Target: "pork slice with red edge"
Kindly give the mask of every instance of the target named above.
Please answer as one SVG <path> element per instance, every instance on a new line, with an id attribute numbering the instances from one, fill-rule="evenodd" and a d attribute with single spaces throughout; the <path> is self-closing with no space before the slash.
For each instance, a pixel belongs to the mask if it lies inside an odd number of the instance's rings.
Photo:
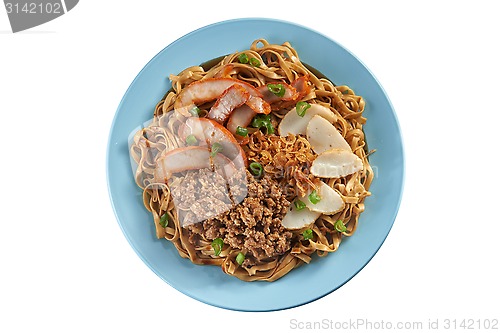
<path id="1" fill-rule="evenodd" d="M 168 184 L 167 186 L 177 188 L 171 192 L 172 199 L 178 210 L 179 217 L 182 226 L 189 224 L 201 222 L 228 210 L 233 206 L 244 200 L 247 194 L 247 187 L 245 174 L 239 175 L 239 171 L 232 162 L 227 157 L 220 153 L 213 153 L 208 148 L 192 146 L 178 148 L 170 151 L 158 159 L 154 174 L 156 182 Z M 195 207 L 191 207 L 192 212 L 186 215 L 186 208 L 184 204 L 185 195 L 189 192 L 200 190 L 200 186 L 205 190 L 212 191 L 217 188 L 217 200 L 228 203 L 215 212 L 210 205 L 204 204 L 199 204 Z M 213 175 L 208 179 L 214 179 L 216 183 L 204 182 L 196 179 L 194 183 L 183 178 L 171 178 L 174 174 L 192 170 L 200 170 L 204 169 L 200 174 L 209 175 Z"/>
<path id="2" fill-rule="evenodd" d="M 242 105 L 249 99 L 250 95 L 248 91 L 239 84 L 234 84 L 224 91 L 212 107 L 207 117 L 216 121 L 222 125 L 228 117 L 233 111 L 235 109 Z"/>
<path id="3" fill-rule="evenodd" d="M 235 164 L 238 169 L 246 168 L 247 164 L 247 160 L 246 155 L 233 134 L 226 128 L 215 121 L 207 118 L 201 118 L 191 117 L 186 119 L 185 124 L 180 129 L 179 135 L 181 140 L 185 140 L 189 135 L 194 135 L 199 142 L 205 142 L 210 148 L 216 143 L 221 145 L 222 149 L 221 153 L 230 159 Z"/>
<path id="4" fill-rule="evenodd" d="M 248 142 L 248 137 L 242 137 L 236 133 L 238 126 L 245 128 L 249 125 L 256 114 L 253 109 L 245 104 L 240 107 L 234 110 L 231 114 L 227 123 L 227 129 L 233 134 L 240 144 L 244 144 Z"/>
<path id="5" fill-rule="evenodd" d="M 296 100 L 299 101 L 311 92 L 311 87 L 309 84 L 309 77 L 310 76 L 306 75 L 305 76 L 301 76 L 291 82 L 291 86 L 294 87 L 298 94 Z"/>
<path id="6" fill-rule="evenodd" d="M 206 168 L 211 168 L 210 150 L 205 147 L 192 146 L 188 147 L 183 147 L 174 149 L 164 154 L 157 160 L 156 167 L 154 171 L 154 177 L 157 182 L 167 183 L 168 180 L 173 174 L 184 171 L 201 169 Z"/>
<path id="7" fill-rule="evenodd" d="M 178 173 L 191 170 L 208 169 L 221 174 L 228 183 L 232 186 L 241 184 L 236 184 L 233 182 L 240 180 L 246 180 L 243 173 L 239 179 L 237 177 L 239 172 L 241 172 L 231 160 L 221 153 L 213 153 L 206 147 L 191 146 L 173 149 L 162 156 L 157 160 L 156 167 L 154 171 L 154 180 L 158 182 L 167 184 L 172 175 Z M 246 186 L 246 184 L 241 185 Z"/>
<path id="8" fill-rule="evenodd" d="M 249 99 L 252 106 L 256 108 L 256 112 L 267 113 L 271 112 L 269 104 L 262 100 L 262 94 L 251 84 L 238 79 L 228 78 L 209 78 L 200 81 L 196 81 L 183 88 L 178 95 L 174 103 L 174 107 L 175 111 L 180 113 L 186 117 L 190 116 L 189 110 L 196 105 L 198 105 L 218 99 L 228 88 L 235 84 L 237 84 L 244 88 L 250 95 Z"/>
<path id="9" fill-rule="evenodd" d="M 274 103 L 280 101 L 286 101 L 295 100 L 298 96 L 296 89 L 292 86 L 284 82 L 271 82 L 267 84 L 259 87 L 258 90 L 262 95 L 264 100 L 265 101 L 270 104 Z M 284 92 L 283 96 L 278 96 L 269 89 L 272 89 L 273 85 L 277 87 L 280 85 L 284 88 Z"/>

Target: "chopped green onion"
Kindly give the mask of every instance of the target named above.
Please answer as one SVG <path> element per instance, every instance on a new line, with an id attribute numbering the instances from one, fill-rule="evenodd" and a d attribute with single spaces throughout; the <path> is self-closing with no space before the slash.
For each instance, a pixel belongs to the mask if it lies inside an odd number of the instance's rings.
<path id="1" fill-rule="evenodd" d="M 259 114 L 253 118 L 251 125 L 256 128 L 258 128 L 265 127 L 267 131 L 267 134 L 274 134 L 274 128 L 271 122 L 270 114 L 267 115 L 263 114 Z"/>
<path id="2" fill-rule="evenodd" d="M 263 167 L 260 163 L 256 162 L 251 162 L 249 166 L 250 170 L 254 176 L 260 177 L 262 175 L 263 171 Z"/>
<path id="3" fill-rule="evenodd" d="M 160 221 L 159 224 L 164 228 L 166 228 L 168 225 L 169 221 L 168 214 L 166 213 L 164 214 L 160 217 Z"/>
<path id="4" fill-rule="evenodd" d="M 199 117 L 201 115 L 201 111 L 199 107 L 195 106 L 189 110 L 189 113 L 194 117 Z"/>
<path id="5" fill-rule="evenodd" d="M 338 232 L 342 232 L 341 233 L 346 231 L 347 229 L 345 225 L 344 225 L 342 220 L 337 220 L 334 225 L 334 227 Z"/>
<path id="6" fill-rule="evenodd" d="M 255 58 L 250 58 L 250 65 L 254 66 L 255 67 L 260 67 L 261 65 L 261 61 L 260 63 L 259 59 Z"/>
<path id="7" fill-rule="evenodd" d="M 294 203 L 295 207 L 297 210 L 301 210 L 305 208 L 306 206 L 306 205 L 303 201 L 299 200 L 296 200 Z"/>
<path id="8" fill-rule="evenodd" d="M 238 56 L 238 61 L 243 64 L 247 64 L 249 62 L 249 58 L 248 58 L 247 54 L 243 53 Z"/>
<path id="9" fill-rule="evenodd" d="M 274 128 L 271 123 L 272 122 L 267 122 L 266 124 L 265 122 L 266 131 L 267 129 L 267 134 L 274 134 Z"/>
<path id="10" fill-rule="evenodd" d="M 314 190 L 309 194 L 308 198 L 309 200 L 312 204 L 316 204 L 321 201 L 321 197 L 318 194 L 316 190 Z"/>
<path id="11" fill-rule="evenodd" d="M 236 134 L 241 136 L 246 137 L 248 134 L 248 129 L 244 127 L 238 126 L 237 126 L 236 130 Z"/>
<path id="12" fill-rule="evenodd" d="M 266 115 L 260 114 L 254 117 L 251 124 L 254 127 L 259 128 L 265 125 L 264 124 L 264 123 L 270 121 L 270 115 Z"/>
<path id="13" fill-rule="evenodd" d="M 239 252 L 236 258 L 236 262 L 240 265 L 242 264 L 245 259 L 245 255 L 241 252 Z"/>
<path id="14" fill-rule="evenodd" d="M 198 141 L 195 136 L 191 134 L 186 137 L 186 142 L 189 146 L 193 146 L 197 144 L 198 142 Z"/>
<path id="15" fill-rule="evenodd" d="M 309 103 L 302 101 L 298 101 L 296 105 L 296 110 L 297 114 L 301 117 L 305 117 L 304 116 L 306 112 L 311 106 Z"/>
<path id="16" fill-rule="evenodd" d="M 313 231 L 310 229 L 306 229 L 302 234 L 302 235 L 304 239 L 304 240 L 308 240 L 313 238 Z"/>
<path id="17" fill-rule="evenodd" d="M 212 241 L 211 245 L 214 250 L 214 254 L 215 256 L 219 256 L 221 252 L 224 245 L 224 243 L 222 239 L 221 238 L 217 238 Z"/>
<path id="18" fill-rule="evenodd" d="M 211 150 L 210 156 L 213 157 L 217 155 L 217 153 L 221 152 L 223 150 L 223 146 L 219 143 L 217 142 L 212 145 Z"/>
<path id="19" fill-rule="evenodd" d="M 283 97 L 285 93 L 285 88 L 283 84 L 267 84 L 267 87 L 270 92 L 279 97 Z"/>

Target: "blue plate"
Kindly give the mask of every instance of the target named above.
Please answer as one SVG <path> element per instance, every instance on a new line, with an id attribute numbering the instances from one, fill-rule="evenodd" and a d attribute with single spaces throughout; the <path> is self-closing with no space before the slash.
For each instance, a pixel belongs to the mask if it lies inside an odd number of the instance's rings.
<path id="1" fill-rule="evenodd" d="M 404 174 L 404 161 L 402 141 L 396 116 L 389 100 L 379 83 L 365 66 L 347 50 L 326 36 L 302 26 L 283 21 L 256 18 L 225 21 L 207 26 L 190 33 L 168 45 L 149 62 L 136 77 L 126 92 L 117 110 L 110 132 L 107 155 L 107 176 L 110 199 L 119 224 L 127 240 L 146 265 L 171 286 L 190 297 L 211 305 L 228 309 L 246 311 L 269 311 L 289 308 L 305 304 L 328 294 L 340 287 L 361 270 L 377 252 L 390 231 L 398 210 L 402 194 Z M 173 245 L 169 241 L 156 239 L 152 218 L 142 204 L 142 192 L 134 182 L 128 151 L 128 136 L 142 124 L 152 118 L 155 105 L 171 86 L 168 75 L 217 57 L 248 48 L 253 40 L 263 37 L 272 43 L 280 44 L 288 40 L 304 62 L 316 68 L 336 84 L 347 84 L 366 100 L 365 115 L 368 119 L 365 129 L 369 149 L 377 149 L 369 159 L 377 175 L 371 187 L 372 196 L 366 198 L 366 209 L 360 218 L 358 229 L 352 237 L 344 239 L 338 251 L 322 258 L 315 256 L 310 264 L 299 267 L 275 282 L 245 282 L 224 274 L 220 267 L 195 265 L 186 259 L 182 259 Z M 307 283 L 307 293 L 302 287 Z"/>

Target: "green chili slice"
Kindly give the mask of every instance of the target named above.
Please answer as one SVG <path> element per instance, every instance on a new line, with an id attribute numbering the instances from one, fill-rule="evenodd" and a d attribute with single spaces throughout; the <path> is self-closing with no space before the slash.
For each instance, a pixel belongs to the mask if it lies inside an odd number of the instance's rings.
<path id="1" fill-rule="evenodd" d="M 263 174 L 263 167 L 260 163 L 256 162 L 251 162 L 249 166 L 251 173 L 256 176 L 259 177 Z"/>
<path id="2" fill-rule="evenodd" d="M 195 106 L 189 110 L 189 113 L 194 117 L 199 117 L 201 115 L 201 111 L 199 107 L 197 106 Z"/>
<path id="3" fill-rule="evenodd" d="M 271 122 L 271 118 L 270 114 L 267 115 L 263 114 L 259 114 L 253 118 L 251 125 L 256 128 L 260 128 L 265 127 L 267 131 L 267 134 L 274 134 L 274 128 Z"/>
<path id="4" fill-rule="evenodd" d="M 160 218 L 160 222 L 158 223 L 164 228 L 166 228 L 167 227 L 169 222 L 169 218 L 167 213 L 163 214 Z"/>
<path id="5" fill-rule="evenodd" d="M 321 197 L 318 194 L 316 190 L 314 190 L 309 194 L 308 198 L 309 200 L 312 204 L 316 204 L 320 202 L 321 201 Z"/>
<path id="6" fill-rule="evenodd" d="M 247 64 L 249 62 L 249 58 L 248 58 L 247 54 L 243 53 L 238 56 L 238 61 L 243 64 Z"/>
<path id="7" fill-rule="evenodd" d="M 251 63 L 249 64 L 255 67 L 260 67 L 261 65 L 261 63 L 259 59 L 255 58 L 251 57 L 253 58 L 250 58 L 249 62 Z"/>
<path id="8" fill-rule="evenodd" d="M 304 116 L 306 112 L 311 106 L 309 103 L 302 101 L 298 101 L 296 105 L 296 110 L 297 114 L 301 117 L 305 117 Z"/>
<path id="9" fill-rule="evenodd" d="M 220 143 L 216 142 L 213 145 L 212 144 L 210 156 L 212 157 L 216 156 L 219 152 L 223 151 L 223 147 Z"/>
<path id="10" fill-rule="evenodd" d="M 296 209 L 300 211 L 301 210 L 305 208 L 306 206 L 306 205 L 303 201 L 299 200 L 296 200 L 294 203 Z"/>
<path id="11" fill-rule="evenodd" d="M 302 234 L 302 235 L 304 239 L 304 240 L 308 240 L 313 238 L 313 231 L 310 229 L 306 229 Z"/>
<path id="12" fill-rule="evenodd" d="M 341 233 L 346 231 L 347 229 L 342 220 L 341 221 L 340 219 L 335 222 L 334 227 L 338 232 L 342 232 Z"/>
<path id="13" fill-rule="evenodd" d="M 240 265 L 242 264 L 245 259 L 245 255 L 241 252 L 239 252 L 236 258 L 236 262 Z"/>
<path id="14" fill-rule="evenodd" d="M 251 125 L 256 128 L 258 128 L 263 127 L 266 122 L 270 122 L 270 115 L 258 114 L 253 119 Z"/>
<path id="15" fill-rule="evenodd" d="M 246 137 L 248 134 L 248 129 L 244 127 L 238 126 L 237 126 L 236 130 L 236 134 L 241 136 Z"/>
<path id="16" fill-rule="evenodd" d="M 191 134 L 186 137 L 186 142 L 189 146 L 193 146 L 197 144 L 198 142 L 198 141 L 195 136 Z"/>
<path id="17" fill-rule="evenodd" d="M 267 122 L 266 124 L 265 122 L 266 131 L 267 129 L 267 134 L 274 134 L 274 128 L 271 123 L 272 122 Z"/>
<path id="18" fill-rule="evenodd" d="M 267 84 L 267 87 L 270 92 L 279 97 L 283 97 L 285 93 L 285 88 L 283 84 Z"/>
<path id="19" fill-rule="evenodd" d="M 211 245 L 214 250 L 214 254 L 215 256 L 219 256 L 221 252 L 224 245 L 224 243 L 222 239 L 221 238 L 217 238 L 212 241 Z"/>

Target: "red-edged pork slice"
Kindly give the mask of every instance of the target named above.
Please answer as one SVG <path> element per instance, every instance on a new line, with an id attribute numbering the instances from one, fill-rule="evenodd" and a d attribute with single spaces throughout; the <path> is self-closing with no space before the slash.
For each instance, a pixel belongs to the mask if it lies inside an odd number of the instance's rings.
<path id="1" fill-rule="evenodd" d="M 246 167 L 247 163 L 246 155 L 236 139 L 230 131 L 212 119 L 191 117 L 186 120 L 184 125 L 179 128 L 180 130 L 179 135 L 183 141 L 189 135 L 194 135 L 198 141 L 206 142 L 210 149 L 216 142 L 222 146 L 222 153 L 232 161 L 238 169 Z"/>
<path id="2" fill-rule="evenodd" d="M 224 155 L 220 153 L 214 154 L 206 147 L 191 146 L 189 147 L 183 147 L 174 149 L 168 152 L 159 158 L 154 172 L 155 180 L 157 181 L 166 183 L 171 176 L 176 173 L 192 170 L 197 170 L 205 168 L 215 170 L 222 173 L 225 178 L 229 179 L 233 177 L 237 174 L 238 170 L 232 161 Z"/>
<path id="3" fill-rule="evenodd" d="M 310 76 L 307 75 L 299 77 L 290 83 L 290 86 L 296 90 L 296 94 L 293 99 L 285 99 L 273 102 L 271 106 L 273 110 L 277 110 L 291 107 L 295 105 L 298 101 L 304 100 L 308 100 L 316 97 L 314 93 L 313 93 L 310 85 L 309 84 L 309 77 Z"/>
<path id="4" fill-rule="evenodd" d="M 243 137 L 236 134 L 236 129 L 237 131 L 238 126 L 245 128 L 249 125 L 256 114 L 249 106 L 245 104 L 240 107 L 236 109 L 232 112 L 226 125 L 228 130 L 233 134 L 240 144 L 244 144 L 248 142 L 248 137 Z"/>
<path id="5" fill-rule="evenodd" d="M 218 199 L 226 202 L 230 202 L 235 205 L 242 201 L 247 195 L 247 189 L 246 174 L 242 174 L 238 175 L 239 171 L 231 161 L 227 157 L 220 153 L 212 154 L 208 148 L 202 147 L 182 147 L 170 151 L 158 159 L 154 174 L 156 182 L 161 182 L 173 186 L 183 186 L 180 191 L 171 192 L 174 204 L 178 207 L 183 205 L 183 192 L 188 191 L 192 191 L 193 187 L 171 178 L 172 174 L 191 170 L 208 169 L 208 174 L 214 172 L 221 176 L 225 184 L 214 184 L 214 188 L 218 190 Z M 178 210 L 182 226 L 189 224 L 201 222 L 205 220 L 230 209 L 230 206 L 223 206 L 221 210 L 215 212 L 208 206 L 201 205 L 196 207 L 197 214 L 184 215 L 185 210 Z M 206 186 L 212 186 L 209 182 Z"/>
<path id="6" fill-rule="evenodd" d="M 159 158 L 154 172 L 155 181 L 167 183 L 168 178 L 172 177 L 172 174 L 184 171 L 201 169 L 206 168 L 211 168 L 210 150 L 208 148 L 193 146 L 188 147 L 183 147 L 174 149 L 168 152 Z"/>
<path id="7" fill-rule="evenodd" d="M 226 89 L 235 84 L 238 84 L 244 88 L 253 98 L 249 98 L 253 101 L 251 106 L 258 108 L 264 113 L 270 106 L 262 100 L 262 95 L 255 87 L 248 83 L 243 81 L 231 78 L 210 78 L 194 82 L 183 88 L 176 98 L 174 105 L 174 109 L 188 118 L 190 116 L 189 111 L 193 106 L 202 104 L 217 99 L 223 94 Z"/>
<path id="8" fill-rule="evenodd" d="M 262 94 L 263 98 L 267 103 L 271 104 L 280 101 L 287 101 L 294 100 L 299 96 L 295 88 L 288 84 L 283 82 L 271 82 L 258 88 L 259 92 Z M 285 91 L 284 92 L 283 96 L 279 96 L 272 92 L 269 88 L 270 85 L 281 85 Z"/>
<path id="9" fill-rule="evenodd" d="M 263 100 L 261 97 L 255 96 L 250 95 L 250 96 L 246 103 L 255 113 L 269 114 L 272 110 L 270 104 Z"/>
<path id="10" fill-rule="evenodd" d="M 233 110 L 242 105 L 247 101 L 250 96 L 247 90 L 238 84 L 234 84 L 224 91 L 213 106 L 208 114 L 208 118 L 212 119 L 222 124 L 226 120 Z"/>
<path id="11" fill-rule="evenodd" d="M 309 78 L 307 74 L 306 76 L 302 76 L 291 82 L 291 86 L 294 87 L 298 94 L 296 100 L 297 101 L 301 100 L 303 98 L 311 92 L 311 88 L 309 84 Z"/>

